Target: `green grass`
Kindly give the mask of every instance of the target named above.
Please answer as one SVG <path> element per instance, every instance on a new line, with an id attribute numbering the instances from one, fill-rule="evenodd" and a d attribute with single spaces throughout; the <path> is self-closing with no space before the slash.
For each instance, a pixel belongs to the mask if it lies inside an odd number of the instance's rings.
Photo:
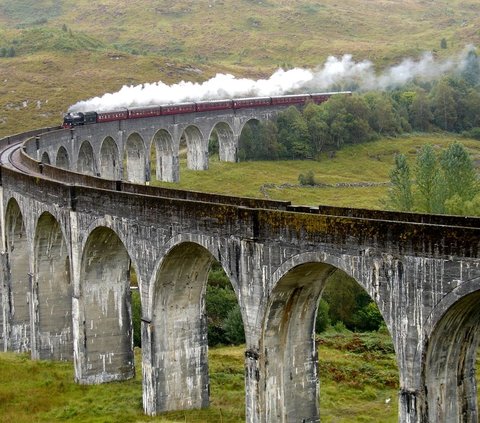
<path id="1" fill-rule="evenodd" d="M 46 422 L 130 422 L 134 421 L 191 422 L 244 422 L 244 347 L 234 347 L 214 348 L 209 351 L 211 384 L 211 405 L 208 409 L 167 413 L 155 418 L 144 417 L 142 412 L 140 372 L 138 368 L 136 380 L 93 386 L 81 386 L 73 383 L 73 370 L 71 364 L 29 360 L 26 356 L 7 353 L 0 354 L 0 416 L 0 422 L 27 422 L 31 421 Z M 396 375 L 395 362 L 391 354 L 370 365 L 364 363 L 365 355 L 335 349 L 335 341 L 325 342 L 320 351 L 321 361 L 320 371 L 322 375 L 322 414 L 326 420 L 340 415 L 343 408 L 350 418 L 359 414 L 356 409 L 372 417 L 384 415 L 386 409 L 390 409 L 392 415 L 396 414 Z M 361 372 L 364 376 L 361 383 L 347 375 Z M 385 407 L 384 400 L 392 397 L 392 403 Z M 381 381 L 387 373 L 387 386 Z M 372 414 L 374 408 L 379 411 Z M 339 373 L 344 375 L 340 380 Z"/>
<path id="2" fill-rule="evenodd" d="M 417 153 L 422 146 L 428 143 L 433 145 L 438 149 L 446 148 L 452 142 L 459 140 L 467 146 L 475 162 L 480 163 L 480 142 L 447 135 L 436 135 L 414 135 L 396 138 L 390 138 L 345 148 L 337 152 L 335 158 L 330 159 L 325 156 L 318 161 L 271 161 L 230 163 L 220 162 L 216 159 L 210 160 L 210 168 L 206 171 L 194 171 L 186 169 L 186 160 L 181 161 L 180 180 L 178 184 L 164 183 L 153 181 L 155 185 L 232 195 L 292 201 L 293 204 L 312 205 L 331 205 L 382 209 L 381 199 L 385 198 L 388 187 L 389 173 L 392 167 L 395 154 L 399 152 L 406 154 L 413 165 Z M 319 186 L 315 187 L 301 187 L 298 182 L 299 173 L 314 172 L 316 181 L 320 184 L 335 185 L 330 187 Z M 369 186 L 358 186 L 362 183 L 373 183 L 379 185 Z M 354 183 L 357 186 L 347 186 Z"/>
<path id="3" fill-rule="evenodd" d="M 25 355 L 0 352 L 0 422 L 26 423 L 31 422 L 173 422 L 208 423 L 219 422 L 236 423 L 245 422 L 244 401 L 244 346 L 213 348 L 209 350 L 211 392 L 211 405 L 208 409 L 172 412 L 155 417 L 143 416 L 141 397 L 142 393 L 140 371 L 138 365 L 136 378 L 129 381 L 92 386 L 78 385 L 73 382 L 73 367 L 71 363 L 32 361 Z M 397 422 L 398 398 L 398 371 L 390 337 L 387 333 L 337 333 L 332 331 L 323 334 L 317 338 L 319 347 L 320 403 L 322 422 L 351 423 L 359 422 L 384 423 Z M 136 350 L 137 364 L 140 359 L 140 351 Z M 477 357 L 477 369 L 480 362 Z"/>

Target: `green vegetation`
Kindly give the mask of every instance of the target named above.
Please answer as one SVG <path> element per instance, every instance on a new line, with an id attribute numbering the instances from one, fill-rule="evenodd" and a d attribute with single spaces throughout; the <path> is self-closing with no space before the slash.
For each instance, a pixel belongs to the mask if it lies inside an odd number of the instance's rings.
<path id="1" fill-rule="evenodd" d="M 0 353 L 0 409 L 1 421 L 30 422 L 133 422 L 221 422 L 244 423 L 244 346 L 210 349 L 211 405 L 210 409 L 167 413 L 155 418 L 143 417 L 141 399 L 141 371 L 138 367 L 136 379 L 127 382 L 90 386 L 73 384 L 73 364 L 39 361 L 31 361 L 27 356 L 8 353 Z M 329 332 L 318 338 L 320 363 L 322 416 L 324 421 L 361 422 L 396 422 L 398 373 L 388 335 L 380 333 L 361 334 Z M 141 355 L 137 349 L 136 358 L 138 363 Z"/>
<path id="2" fill-rule="evenodd" d="M 216 159 L 211 159 L 209 169 L 205 171 L 195 171 L 187 169 L 185 160 L 181 161 L 180 182 L 175 184 L 153 181 L 152 185 L 173 186 L 177 188 L 233 195 L 266 198 L 291 201 L 295 204 L 316 205 L 320 204 L 380 209 L 384 207 L 383 200 L 387 195 L 389 180 L 389 174 L 393 166 L 395 154 L 404 153 L 409 161 L 413 163 L 422 147 L 430 143 L 437 152 L 442 150 L 459 138 L 448 134 L 422 135 L 411 134 L 393 138 L 384 138 L 363 144 L 347 146 L 336 152 L 334 156 L 330 156 L 325 153 L 321 154 L 318 160 L 268 161 L 256 161 L 236 163 L 220 162 Z M 461 138 L 462 142 L 467 148 L 475 164 L 480 161 L 480 145 L 478 141 Z M 300 174 L 307 174 L 313 172 L 316 186 L 300 185 L 298 179 Z"/>
<path id="3" fill-rule="evenodd" d="M 239 160 L 315 159 L 324 152 L 333 152 L 347 145 L 363 143 L 386 136 L 395 136 L 416 131 L 435 131 L 442 130 L 456 133 L 475 134 L 480 130 L 480 118 L 477 111 L 480 106 L 480 60 L 473 50 L 468 55 L 466 67 L 461 74 L 449 75 L 436 82 L 413 82 L 406 87 L 384 92 L 355 93 L 351 95 L 336 95 L 320 105 L 309 103 L 301 110 L 292 106 L 278 114 L 274 121 L 250 123 L 241 134 L 239 145 Z"/>
<path id="4" fill-rule="evenodd" d="M 166 413 L 154 418 L 143 416 L 141 398 L 141 371 L 138 366 L 136 379 L 120 383 L 113 383 L 94 386 L 78 385 L 73 382 L 73 367 L 71 363 L 32 361 L 25 355 L 17 355 L 10 353 L 0 353 L 0 421 L 7 422 L 25 423 L 34 421 L 39 422 L 141 422 L 244 423 L 244 346 L 234 347 L 211 348 L 209 352 L 211 391 L 211 405 L 208 409 Z M 384 423 L 397 422 L 398 371 L 389 334 L 384 331 L 364 333 L 331 330 L 316 338 L 319 349 L 319 371 L 321 386 L 320 402 L 322 422 L 354 423 L 359 422 Z M 140 363 L 140 351 L 136 350 L 136 362 Z M 480 362 L 477 357 L 477 369 Z"/>
<path id="5" fill-rule="evenodd" d="M 237 345 L 245 342 L 245 337 L 242 318 L 236 295 L 235 294 L 228 278 L 218 262 L 215 262 L 210 270 L 206 296 L 206 308 L 208 320 L 208 337 L 209 345 Z"/>
<path id="6" fill-rule="evenodd" d="M 430 213 L 442 213 L 472 215 L 480 216 L 480 182 L 472 160 L 467 151 L 462 144 L 457 142 L 452 144 L 437 157 L 432 146 L 428 144 L 422 147 L 416 160 L 414 177 L 415 183 L 411 179 L 409 166 L 405 155 L 399 154 L 395 156 L 395 165 L 390 173 L 391 185 L 388 192 L 387 206 L 396 210 L 409 211 L 418 211 Z"/>

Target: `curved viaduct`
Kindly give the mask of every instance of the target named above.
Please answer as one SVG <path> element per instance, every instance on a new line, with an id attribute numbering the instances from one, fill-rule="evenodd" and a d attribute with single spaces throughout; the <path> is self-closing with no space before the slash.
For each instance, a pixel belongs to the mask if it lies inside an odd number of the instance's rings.
<path id="1" fill-rule="evenodd" d="M 475 364 L 480 321 L 480 219 L 385 212 L 327 207 L 296 207 L 287 202 L 257 200 L 150 187 L 120 180 L 122 174 L 134 182 L 149 180 L 148 154 L 152 145 L 156 146 L 161 180 L 178 179 L 178 150 L 182 133 L 187 141 L 191 167 L 202 169 L 208 162 L 206 142 L 211 131 L 218 130 L 223 160 L 235 160 L 236 140 L 244 123 L 251 118 L 267 118 L 272 111 L 245 110 L 242 116 L 211 113 L 89 125 L 71 130 L 50 128 L 1 139 L 0 205 L 2 285 L 0 349 L 31 352 L 32 358 L 74 360 L 76 382 L 90 384 L 129 379 L 134 373 L 129 274 L 133 267 L 138 279 L 142 305 L 142 351 L 143 405 L 146 414 L 208 406 L 209 392 L 205 290 L 210 263 L 217 259 L 232 283 L 241 309 L 246 337 L 245 356 L 246 418 L 247 422 L 319 422 L 317 360 L 314 336 L 315 311 L 327 277 L 338 268 L 355 278 L 377 303 L 392 336 L 399 368 L 399 422 L 478 422 Z"/>
<path id="2" fill-rule="evenodd" d="M 81 173 L 99 176 L 109 179 L 123 179 L 130 182 L 142 184 L 151 180 L 150 155 L 155 155 L 155 179 L 174 183 L 179 180 L 179 156 L 183 145 L 187 156 L 187 165 L 190 170 L 208 170 L 209 142 L 210 137 L 215 134 L 218 140 L 220 161 L 236 162 L 240 135 L 246 123 L 252 121 L 267 120 L 276 115 L 285 106 L 271 106 L 252 109 L 228 110 L 213 112 L 200 112 L 147 118 L 120 120 L 102 124 L 79 126 L 71 133 L 67 131 L 60 137 L 56 134 L 46 138 L 34 155 L 42 162 L 73 170 Z"/>

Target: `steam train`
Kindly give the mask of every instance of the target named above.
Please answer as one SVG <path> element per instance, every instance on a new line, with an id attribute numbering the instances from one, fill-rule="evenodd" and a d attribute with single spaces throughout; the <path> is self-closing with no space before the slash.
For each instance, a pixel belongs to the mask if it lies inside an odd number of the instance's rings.
<path id="1" fill-rule="evenodd" d="M 103 112 L 94 112 L 96 111 L 69 113 L 65 114 L 62 127 L 67 128 L 82 125 L 132 119 L 191 113 L 195 113 L 221 110 L 276 106 L 303 105 L 309 101 L 319 104 L 329 99 L 331 96 L 339 94 L 351 94 L 351 92 L 343 92 L 337 92 L 306 94 L 266 97 L 257 97 L 204 101 L 162 105 L 143 107 L 139 107 Z"/>

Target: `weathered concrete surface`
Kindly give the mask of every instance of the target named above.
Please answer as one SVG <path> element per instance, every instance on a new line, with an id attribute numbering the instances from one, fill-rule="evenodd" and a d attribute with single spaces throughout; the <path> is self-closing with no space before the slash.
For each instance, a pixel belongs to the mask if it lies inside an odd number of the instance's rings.
<path id="1" fill-rule="evenodd" d="M 20 174 L 5 167 L 1 168 L 2 285 L 3 347 L 17 351 L 31 349 L 33 357 L 66 359 L 72 354 L 77 382 L 97 383 L 130 378 L 134 372 L 128 271 L 133 267 L 137 275 L 142 302 L 142 348 L 143 403 L 146 414 L 207 406 L 209 392 L 205 298 L 207 274 L 212 259 L 218 260 L 232 283 L 241 308 L 247 342 L 245 355 L 246 417 L 247 422 L 319 422 L 317 359 L 313 333 L 316 308 L 328 275 L 339 269 L 354 277 L 378 305 L 394 342 L 399 370 L 399 422 L 478 422 L 474 366 L 480 321 L 480 219 L 447 217 L 330 208 L 298 209 L 281 202 L 256 201 L 119 183 L 54 169 L 45 164 L 43 171 L 68 184 Z M 122 158 L 129 138 L 118 123 L 95 130 L 94 124 L 79 138 L 90 142 L 96 161 L 106 143 L 116 142 Z M 78 168 L 79 147 L 69 130 L 40 137 L 37 150 L 32 144 L 25 149 L 41 158 L 45 151 L 53 158 L 60 144 L 68 147 L 74 170 Z M 167 143 L 165 132 L 155 138 L 158 143 Z M 140 137 L 153 140 L 158 131 L 150 129 L 151 137 Z M 180 140 L 178 127 L 171 140 Z M 24 165 L 40 168 L 32 161 Z"/>

